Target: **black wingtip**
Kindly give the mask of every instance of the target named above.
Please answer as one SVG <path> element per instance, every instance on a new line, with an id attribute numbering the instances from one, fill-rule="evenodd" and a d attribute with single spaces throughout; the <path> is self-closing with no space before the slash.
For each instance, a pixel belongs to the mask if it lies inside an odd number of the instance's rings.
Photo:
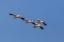
<path id="1" fill-rule="evenodd" d="M 25 20 L 25 18 L 22 18 L 20 19 Z"/>
<path id="2" fill-rule="evenodd" d="M 11 13 L 9 13 L 9 15 L 14 15 Z"/>
<path id="3" fill-rule="evenodd" d="M 42 23 L 46 26 L 48 25 L 46 23 Z"/>
<path id="4" fill-rule="evenodd" d="M 8 15 L 13 15 L 11 14 L 10 14 Z"/>
<path id="5" fill-rule="evenodd" d="M 9 15 L 14 15 L 10 13 L 9 13 Z"/>
<path id="6" fill-rule="evenodd" d="M 33 22 L 31 23 L 35 25 L 35 23 Z"/>
<path id="7" fill-rule="evenodd" d="M 47 24 L 43 24 L 46 26 L 47 26 Z"/>
<path id="8" fill-rule="evenodd" d="M 43 30 L 44 28 L 43 27 L 39 27 Z"/>
<path id="9" fill-rule="evenodd" d="M 43 30 L 45 28 L 40 28 Z"/>

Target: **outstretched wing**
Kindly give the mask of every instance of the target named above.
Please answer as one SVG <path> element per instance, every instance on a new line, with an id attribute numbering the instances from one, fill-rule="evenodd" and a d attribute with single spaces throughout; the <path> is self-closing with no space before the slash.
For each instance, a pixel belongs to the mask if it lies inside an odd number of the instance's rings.
<path id="1" fill-rule="evenodd" d="M 17 14 L 13 14 L 9 13 L 9 15 L 17 16 L 15 15 Z"/>

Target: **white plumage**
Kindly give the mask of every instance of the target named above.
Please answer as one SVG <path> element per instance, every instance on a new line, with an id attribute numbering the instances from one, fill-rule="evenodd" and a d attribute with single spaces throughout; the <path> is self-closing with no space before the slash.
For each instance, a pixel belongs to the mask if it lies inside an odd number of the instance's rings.
<path id="1" fill-rule="evenodd" d="M 33 23 L 34 21 L 35 20 L 31 20 L 25 19 L 26 23 Z"/>
<path id="2" fill-rule="evenodd" d="M 34 24 L 34 28 L 38 27 L 42 29 L 44 29 L 42 25 L 38 23 L 32 23 Z"/>
<path id="3" fill-rule="evenodd" d="M 35 25 L 33 26 L 34 28 L 38 27 L 42 29 L 44 29 L 42 25 L 43 23 L 45 26 L 46 24 L 47 26 L 46 21 L 38 19 L 37 18 L 37 23 L 34 22 L 34 20 L 30 20 L 26 19 L 21 15 L 12 14 L 8 14 L 14 16 L 14 20 L 15 18 L 19 18 L 23 20 L 27 23 L 31 23 Z M 41 24 L 41 23 L 42 23 L 42 24 Z"/>
<path id="4" fill-rule="evenodd" d="M 14 16 L 14 20 L 16 18 L 24 18 L 20 15 L 12 14 L 8 14 Z"/>
<path id="5" fill-rule="evenodd" d="M 45 20 L 43 20 L 37 19 L 37 23 L 41 23 L 45 25 L 47 25 Z"/>

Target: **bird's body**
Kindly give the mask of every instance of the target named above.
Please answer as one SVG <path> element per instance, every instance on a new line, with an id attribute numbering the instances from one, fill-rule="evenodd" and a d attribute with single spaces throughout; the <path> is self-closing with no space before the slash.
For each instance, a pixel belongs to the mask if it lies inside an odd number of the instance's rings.
<path id="1" fill-rule="evenodd" d="M 14 16 L 14 20 L 16 18 L 24 18 L 20 15 L 12 14 L 8 14 Z"/>
<path id="2" fill-rule="evenodd" d="M 38 22 L 36 23 L 41 23 L 45 25 L 47 25 L 45 21 L 43 20 L 37 19 Z"/>
<path id="3" fill-rule="evenodd" d="M 44 29 L 42 25 L 38 23 L 32 23 L 34 24 L 34 28 L 39 27 L 42 29 Z"/>
<path id="4" fill-rule="evenodd" d="M 29 20 L 25 19 L 26 23 L 33 23 L 35 21 L 33 20 Z"/>

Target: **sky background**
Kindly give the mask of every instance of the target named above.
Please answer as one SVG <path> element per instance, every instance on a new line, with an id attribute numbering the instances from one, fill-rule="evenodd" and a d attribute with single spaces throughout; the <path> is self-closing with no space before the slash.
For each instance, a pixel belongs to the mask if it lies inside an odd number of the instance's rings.
<path id="1" fill-rule="evenodd" d="M 64 0 L 0 0 L 0 42 L 64 42 Z M 39 28 L 33 28 L 33 24 L 29 24 L 25 23 L 26 22 L 20 19 L 14 19 L 13 16 L 10 16 L 9 13 L 12 13 L 21 15 L 27 19 L 34 20 L 36 21 L 34 22 L 37 22 L 36 19 L 46 20 L 47 26 L 44 26 L 44 30 L 42 30 Z"/>

